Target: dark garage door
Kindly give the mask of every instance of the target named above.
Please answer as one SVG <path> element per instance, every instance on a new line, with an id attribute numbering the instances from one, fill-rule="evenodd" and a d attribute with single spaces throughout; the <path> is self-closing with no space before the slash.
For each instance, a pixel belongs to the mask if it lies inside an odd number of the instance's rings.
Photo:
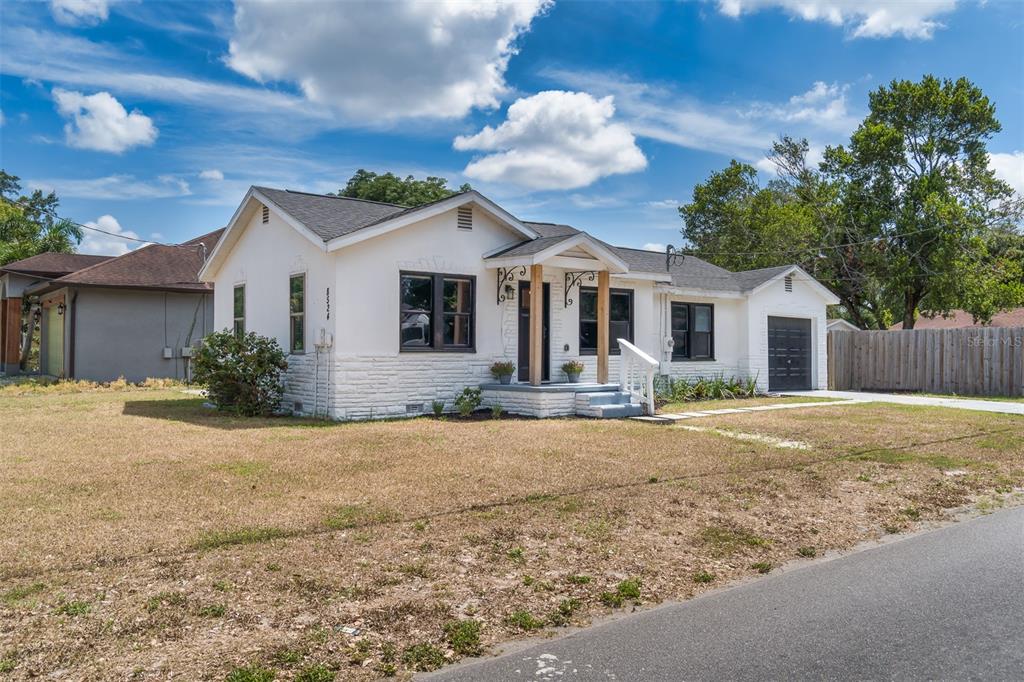
<path id="1" fill-rule="evenodd" d="M 770 391 L 806 390 L 811 388 L 811 320 L 780 317 L 768 317 L 769 387 Z"/>

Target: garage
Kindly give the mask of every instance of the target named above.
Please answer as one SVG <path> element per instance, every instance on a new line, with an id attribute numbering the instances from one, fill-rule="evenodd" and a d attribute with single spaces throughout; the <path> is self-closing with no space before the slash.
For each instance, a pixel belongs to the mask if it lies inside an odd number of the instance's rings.
<path id="1" fill-rule="evenodd" d="M 812 388 L 811 365 L 811 320 L 805 319 L 778 317 L 768 317 L 769 391 L 806 390 Z"/>

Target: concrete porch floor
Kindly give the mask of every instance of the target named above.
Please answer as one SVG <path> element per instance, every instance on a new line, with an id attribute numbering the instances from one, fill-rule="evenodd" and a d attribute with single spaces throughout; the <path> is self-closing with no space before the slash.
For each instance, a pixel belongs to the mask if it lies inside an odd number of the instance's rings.
<path id="1" fill-rule="evenodd" d="M 487 407 L 500 406 L 508 413 L 544 418 L 577 415 L 595 417 L 624 417 L 638 414 L 639 406 L 633 404 L 628 394 L 621 392 L 619 384 L 590 382 L 570 383 L 543 383 L 537 386 L 526 383 L 503 384 L 489 383 L 481 385 L 482 404 Z"/>

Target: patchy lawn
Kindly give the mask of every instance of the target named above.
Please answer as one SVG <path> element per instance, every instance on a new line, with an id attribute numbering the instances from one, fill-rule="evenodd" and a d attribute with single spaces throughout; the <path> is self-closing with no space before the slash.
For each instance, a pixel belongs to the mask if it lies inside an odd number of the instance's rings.
<path id="1" fill-rule="evenodd" d="M 727 408 L 745 408 L 770 405 L 824 402 L 835 402 L 836 398 L 790 396 L 764 396 L 752 398 L 690 401 L 667 403 L 657 409 L 657 413 L 675 413 L 699 411 Z"/>
<path id="2" fill-rule="evenodd" d="M 283 679 L 368 679 L 435 667 L 502 641 L 576 623 L 621 608 L 686 597 L 736 578 L 766 573 L 785 561 L 913 527 L 972 500 L 994 507 L 1024 481 L 1024 419 L 1015 416 L 896 405 L 865 404 L 713 416 L 675 426 L 581 420 L 437 421 L 429 418 L 385 423 L 337 424 L 288 419 L 246 420 L 211 413 L 192 397 L 170 390 L 0 391 L 0 670 L 18 678 L 52 675 L 91 679 L 160 678 L 257 679 L 266 670 Z"/>

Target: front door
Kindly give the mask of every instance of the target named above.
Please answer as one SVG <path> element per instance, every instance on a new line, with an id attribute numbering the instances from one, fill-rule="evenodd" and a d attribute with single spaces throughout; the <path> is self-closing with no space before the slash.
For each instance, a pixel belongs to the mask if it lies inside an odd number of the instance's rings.
<path id="1" fill-rule="evenodd" d="M 805 319 L 778 317 L 768 317 L 769 391 L 806 390 L 811 389 L 811 320 Z"/>
<path id="2" fill-rule="evenodd" d="M 59 312 L 57 305 L 52 305 L 46 309 L 47 317 L 47 359 L 45 373 L 54 376 L 60 377 L 64 375 L 63 365 L 64 359 L 63 355 L 64 335 L 63 315 Z"/>
<path id="3" fill-rule="evenodd" d="M 518 327 L 518 381 L 529 381 L 530 372 L 529 361 L 530 300 L 531 290 L 530 281 L 520 280 L 519 284 Z M 550 284 L 546 283 L 543 286 L 542 359 L 543 357 L 542 380 L 547 382 L 550 378 L 550 337 L 549 332 L 550 310 Z"/>

